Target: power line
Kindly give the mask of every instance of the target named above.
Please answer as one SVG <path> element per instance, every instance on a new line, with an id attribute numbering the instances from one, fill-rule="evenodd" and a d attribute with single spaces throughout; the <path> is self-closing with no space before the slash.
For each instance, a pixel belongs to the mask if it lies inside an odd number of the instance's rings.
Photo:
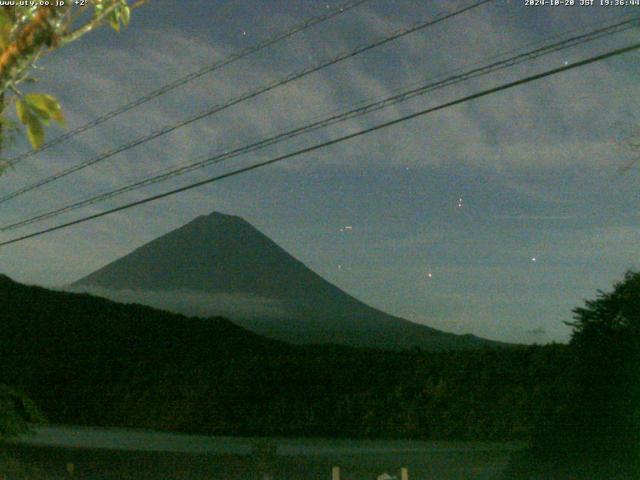
<path id="1" fill-rule="evenodd" d="M 548 45 L 525 52 L 515 56 L 436 81 L 397 94 L 318 121 L 292 130 L 286 131 L 251 144 L 175 168 L 166 169 L 156 175 L 110 191 L 90 197 L 39 215 L 1 227 L 0 232 L 27 225 L 105 200 L 142 187 L 161 182 L 197 169 L 221 162 L 318 129 L 382 109 L 394 104 L 434 90 L 506 68 L 552 53 L 631 28 L 640 17 L 634 17 L 629 19 Z"/>
<path id="2" fill-rule="evenodd" d="M 254 170 L 345 141 L 419 117 L 476 99 L 525 84 L 566 71 L 577 68 L 609 58 L 640 49 L 640 42 L 630 46 L 613 50 L 600 55 L 510 82 L 432 107 L 346 135 L 261 162 L 197 182 L 166 192 L 91 215 L 72 221 L 9 240 L 0 242 L 0 246 L 8 245 L 85 222 L 186 191 L 227 178 Z"/>
<path id="3" fill-rule="evenodd" d="M 188 74 L 149 93 L 98 117 L 93 120 L 51 140 L 42 145 L 39 150 L 25 152 L 7 161 L 8 166 L 12 166 L 45 150 L 61 143 L 132 109 L 142 105 L 157 97 L 167 93 L 204 75 L 215 71 L 257 52 L 274 45 L 311 27 L 338 16 L 371 0 L 357 0 L 324 14 L 306 20 L 290 28 L 260 42 L 252 46 L 247 47 L 222 59 Z"/>
<path id="4" fill-rule="evenodd" d="M 0 227 L 0 232 L 24 226 L 106 200 L 130 191 L 167 180 L 171 178 L 257 150 L 303 134 L 376 111 L 425 93 L 500 70 L 581 44 L 609 35 L 623 31 L 633 27 L 640 17 L 633 17 L 623 21 L 582 34 L 567 38 L 558 42 L 533 49 L 517 55 L 452 76 L 407 90 L 400 93 L 312 123 L 295 129 L 283 132 L 251 144 L 175 168 L 165 169 L 154 177 L 146 178 L 108 192 L 96 195 L 30 218 Z"/>
<path id="5" fill-rule="evenodd" d="M 185 126 L 258 96 L 306 76 L 373 49 L 405 36 L 459 15 L 495 0 L 481 0 L 450 13 L 439 15 L 432 19 L 419 22 L 410 27 L 401 29 L 372 43 L 365 44 L 347 52 L 342 53 L 335 57 L 318 65 L 307 68 L 264 86 L 258 89 L 234 98 L 223 105 L 217 105 L 172 125 L 168 125 L 101 154 L 91 159 L 71 167 L 0 197 L 0 204 L 6 202 L 23 194 L 38 188 L 107 159 L 117 154 L 174 131 Z"/>

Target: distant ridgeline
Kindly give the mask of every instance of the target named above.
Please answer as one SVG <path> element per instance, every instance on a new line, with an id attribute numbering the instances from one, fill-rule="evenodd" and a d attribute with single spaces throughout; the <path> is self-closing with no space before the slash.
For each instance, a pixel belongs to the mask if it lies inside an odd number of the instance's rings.
<path id="1" fill-rule="evenodd" d="M 189 318 L 138 305 L 125 305 L 84 294 L 59 292 L 20 284 L 2 275 L 0 282 L 0 353 L 2 360 L 2 382 L 23 390 L 40 407 L 51 422 L 111 426 L 127 426 L 210 434 L 483 439 L 506 439 L 527 438 L 546 405 L 563 403 L 563 372 L 568 353 L 566 346 L 528 347 L 433 353 L 415 349 L 403 352 L 382 351 L 344 346 L 294 346 L 261 337 L 222 318 Z"/>

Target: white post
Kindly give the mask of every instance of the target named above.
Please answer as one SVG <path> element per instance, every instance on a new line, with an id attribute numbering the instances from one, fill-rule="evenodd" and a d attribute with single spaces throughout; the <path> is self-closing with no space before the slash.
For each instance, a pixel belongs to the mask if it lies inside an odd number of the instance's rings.
<path id="1" fill-rule="evenodd" d="M 409 480 L 408 471 L 409 470 L 405 467 L 402 467 L 401 470 L 401 480 Z"/>
<path id="2" fill-rule="evenodd" d="M 340 468 L 339 466 L 336 466 L 332 467 L 332 480 L 340 480 Z"/>

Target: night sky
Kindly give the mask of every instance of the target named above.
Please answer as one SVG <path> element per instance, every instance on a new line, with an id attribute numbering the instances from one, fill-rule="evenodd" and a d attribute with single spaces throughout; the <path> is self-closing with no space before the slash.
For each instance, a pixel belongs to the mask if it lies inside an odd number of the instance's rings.
<path id="1" fill-rule="evenodd" d="M 538 343 L 568 340 L 571 310 L 640 264 L 640 174 L 627 138 L 640 129 L 640 53 L 634 52 L 482 98 L 217 183 L 7 247 L 0 250 L 0 270 L 21 282 L 62 287 L 198 216 L 216 211 L 241 216 L 329 281 L 376 308 L 450 332 L 471 333 L 498 340 Z M 402 89 L 519 52 L 570 31 L 585 32 L 609 19 L 640 15 L 640 7 L 526 7 L 523 1 L 496 1 L 291 83 L 0 205 L 0 222 L 5 225 L 205 156 L 219 153 Z M 107 27 L 42 59 L 37 75 L 42 81 L 24 90 L 51 93 L 60 98 L 71 129 L 171 81 L 309 18 L 339 7 L 341 3 L 297 0 L 154 1 L 133 12 L 130 26 L 119 34 Z M 0 196 L 144 134 L 419 21 L 473 2 L 463 1 L 374 0 L 234 64 L 200 78 L 22 163 L 0 176 Z M 2 241 L 212 176 L 512 80 L 640 41 L 637 28 L 429 94 L 390 108 L 19 230 L 0 233 Z M 19 139 L 6 156 L 23 152 L 28 146 Z M 50 139 L 64 131 L 53 126 L 47 133 Z"/>

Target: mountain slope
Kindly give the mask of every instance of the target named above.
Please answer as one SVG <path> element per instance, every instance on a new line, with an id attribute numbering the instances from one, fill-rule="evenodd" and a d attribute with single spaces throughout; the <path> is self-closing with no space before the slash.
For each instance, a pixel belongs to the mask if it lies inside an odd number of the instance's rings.
<path id="1" fill-rule="evenodd" d="M 229 316 L 235 322 L 260 334 L 295 343 L 334 343 L 383 348 L 401 348 L 422 347 L 435 350 L 473 348 L 494 343 L 469 335 L 449 334 L 390 315 L 368 306 L 326 281 L 241 218 L 217 213 L 197 218 L 188 224 L 154 240 L 74 283 L 71 288 L 85 290 L 119 300 L 135 301 L 186 314 Z"/>

